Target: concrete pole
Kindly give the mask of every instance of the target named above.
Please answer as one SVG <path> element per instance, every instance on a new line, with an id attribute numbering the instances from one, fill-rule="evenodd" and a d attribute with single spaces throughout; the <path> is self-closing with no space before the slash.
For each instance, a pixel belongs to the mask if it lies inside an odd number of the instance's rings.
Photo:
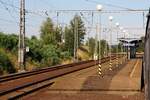
<path id="1" fill-rule="evenodd" d="M 117 60 L 119 59 L 118 56 L 119 58 L 118 54 L 119 56 L 118 52 L 119 54 L 118 50 L 119 52 L 118 48 L 119 44 L 118 39 L 118 35 L 119 27 L 119 23 L 116 23 L 117 35 L 117 52 L 116 63 L 116 67 L 120 66 L 119 65 L 119 61 Z"/>
<path id="2" fill-rule="evenodd" d="M 101 13 L 103 6 L 99 4 L 98 6 L 97 4 L 97 9 L 99 13 L 98 26 L 98 31 L 99 37 L 98 35 L 99 41 L 99 61 L 98 68 L 99 66 L 98 71 L 100 72 L 98 72 L 100 76 L 102 74 L 101 61 Z"/>
<path id="3" fill-rule="evenodd" d="M 111 16 L 109 17 L 110 29 L 110 45 L 109 49 L 110 57 L 109 70 L 112 70 L 112 60 L 110 59 L 112 59 L 111 55 L 112 53 L 112 49 L 111 51 L 112 47 L 111 49 L 112 43 L 112 23 L 113 17 Z"/>
<path id="4" fill-rule="evenodd" d="M 25 48 L 25 0 L 20 0 L 20 28 L 19 39 L 19 43 L 18 58 L 18 62 L 20 69 L 19 71 L 25 71 L 26 67 L 25 69 L 25 51 L 26 53 Z"/>

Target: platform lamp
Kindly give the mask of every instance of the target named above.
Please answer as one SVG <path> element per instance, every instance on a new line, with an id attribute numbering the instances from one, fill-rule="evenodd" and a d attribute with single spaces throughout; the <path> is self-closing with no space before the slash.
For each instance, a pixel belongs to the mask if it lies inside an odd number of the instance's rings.
<path id="1" fill-rule="evenodd" d="M 118 45 L 119 47 L 118 37 L 119 27 L 120 25 L 117 21 L 116 25 L 117 33 L 117 53 L 116 62 L 117 64 L 116 63 L 117 68 L 119 65 L 118 56 L 119 58 L 118 54 L 119 52 L 118 48 L 119 50 Z"/>
<path id="2" fill-rule="evenodd" d="M 110 29 L 110 44 L 109 51 L 110 55 L 109 53 L 110 57 L 109 70 L 112 70 L 112 62 L 111 57 L 112 59 L 111 55 L 112 49 L 111 51 L 112 47 L 111 49 L 112 41 L 112 26 L 113 16 L 109 16 Z"/>
<path id="3" fill-rule="evenodd" d="M 98 68 L 98 72 L 100 76 L 102 74 L 102 70 L 101 66 L 102 68 L 101 63 L 101 12 L 103 8 L 104 7 L 100 4 L 98 4 L 97 7 L 96 7 L 99 14 L 98 25 L 98 35 L 99 43 L 99 47 L 98 45 L 99 49 L 98 48 L 99 52 L 99 57 Z"/>

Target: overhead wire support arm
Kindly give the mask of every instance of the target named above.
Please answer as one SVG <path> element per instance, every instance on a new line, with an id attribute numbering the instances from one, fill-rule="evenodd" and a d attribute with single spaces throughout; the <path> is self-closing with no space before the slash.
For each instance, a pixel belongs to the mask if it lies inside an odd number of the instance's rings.
<path id="1" fill-rule="evenodd" d="M 104 10 L 100 12 L 102 13 L 136 13 L 147 12 L 150 10 L 146 9 L 135 9 L 131 10 Z M 77 9 L 73 10 L 68 10 L 62 9 L 64 10 L 49 10 L 48 13 L 55 13 L 59 12 L 64 13 L 78 13 L 82 12 L 82 14 L 85 13 L 90 13 L 88 12 L 95 13 L 100 13 L 96 10 L 77 10 L 79 9 L 75 10 Z M 33 13 L 38 13 L 38 12 L 34 12 L 33 10 Z M 31 12 L 32 14 L 32 11 Z M 40 13 L 41 12 L 39 12 L 39 13 Z"/>

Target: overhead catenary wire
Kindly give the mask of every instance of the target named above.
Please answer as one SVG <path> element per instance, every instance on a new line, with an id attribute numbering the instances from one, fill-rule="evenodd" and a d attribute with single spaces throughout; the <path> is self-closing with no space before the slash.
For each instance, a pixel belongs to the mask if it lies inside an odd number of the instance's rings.
<path id="1" fill-rule="evenodd" d="M 121 6 L 108 3 L 106 3 L 94 0 L 84 0 L 92 3 L 100 4 L 99 3 L 107 6 L 112 7 L 123 9 L 129 10 L 130 11 L 134 11 L 134 9 L 129 8 Z"/>
<path id="2" fill-rule="evenodd" d="M 38 1 L 42 1 L 42 3 L 52 8 L 55 8 L 54 4 L 53 6 L 52 3 L 47 2 L 51 0 L 46 1 L 48 0 L 40 0 Z"/>
<path id="3" fill-rule="evenodd" d="M 90 12 L 99 13 L 95 10 L 48 10 L 44 11 L 46 10 L 40 11 L 35 11 L 28 9 L 24 10 L 27 12 L 25 13 L 36 15 L 42 17 L 47 17 L 48 14 L 53 13 L 61 12 L 62 13 L 78 13 L 76 12 L 88 13 Z M 137 13 L 146 12 L 150 10 L 146 9 L 131 9 L 133 10 L 129 9 L 131 10 L 127 9 L 122 9 L 124 10 L 105 10 L 100 13 L 130 13 L 128 12 Z M 20 8 L 12 4 L 7 4 L 9 3 L 4 2 L 1 0 L 1 4 L 2 3 L 5 5 L 12 7 L 13 9 L 17 9 L 19 11 Z"/>
<path id="4" fill-rule="evenodd" d="M 42 17 L 47 17 L 47 15 L 49 15 L 51 13 L 55 13 L 59 12 L 64 13 L 75 13 L 79 12 L 86 13 L 92 12 L 96 13 L 98 11 L 94 10 L 48 10 L 44 11 L 46 10 L 40 11 L 35 11 L 28 9 L 24 10 L 27 12 L 25 13 L 36 15 Z M 100 13 L 127 13 L 131 12 L 134 13 L 132 12 L 137 13 L 146 12 L 150 10 L 146 9 L 131 9 L 123 7 L 118 6 L 119 9 L 119 7 L 123 9 L 124 10 L 105 10 Z M 13 9 L 17 9 L 19 11 L 20 8 L 12 4 L 10 4 L 1 0 L 1 4 L 2 3 L 5 5 L 12 7 Z M 116 6 L 117 9 L 117 6 L 116 5 L 112 5 L 112 6 Z M 91 0 L 87 0 L 85 1 L 89 1 Z M 95 2 L 96 3 L 99 1 Z M 107 3 L 106 5 L 108 5 Z"/>
<path id="5" fill-rule="evenodd" d="M 1 2 L 2 3 L 7 6 L 11 7 L 18 10 L 18 12 L 20 8 L 12 4 L 5 2 L 1 0 L 0 0 Z"/>
<path id="6" fill-rule="evenodd" d="M 0 20 L 6 22 L 14 24 L 15 23 L 16 25 L 19 26 L 19 22 L 17 21 L 18 18 L 12 15 L 12 12 L 11 12 L 9 7 L 12 7 L 14 12 L 14 11 L 16 12 L 19 13 L 20 8 L 10 3 L 8 3 L 1 0 L 0 1 L 1 4 L 2 4 L 6 11 L 9 13 L 10 16 L 12 17 L 12 20 L 8 20 L 8 19 L 0 18 Z M 26 24 L 27 27 L 34 27 L 36 25 Z M 28 13 L 28 11 L 27 11 L 25 9 L 26 13 Z M 33 12 L 32 12 L 33 15 Z M 8 7 L 8 6 L 10 6 Z M 18 11 L 17 10 L 18 10 Z"/>
<path id="7" fill-rule="evenodd" d="M 89 13 L 99 13 L 95 10 L 45 10 L 41 11 L 43 10 L 39 11 L 34 10 L 36 11 L 34 11 L 30 9 L 27 9 L 25 10 L 27 15 L 31 15 L 29 14 L 39 16 L 45 18 L 43 17 L 47 17 L 48 14 L 48 16 L 52 13 L 58 13 L 56 12 L 62 13 L 66 13 L 67 12 L 72 14 L 73 13 L 82 12 L 82 14 Z M 127 12 L 135 13 L 139 13 L 146 12 L 149 10 L 147 9 L 135 9 L 131 10 L 125 9 L 121 9 L 123 10 L 104 10 L 100 12 L 103 13 L 129 13 Z M 12 8 L 17 10 L 18 11 L 19 11 L 19 7 L 18 7 L 15 5 L 2 0 L 0 0 L 0 1 L 4 2 L 2 3 L 8 7 L 6 8 L 11 7 L 12 7 Z M 133 28 L 129 28 L 132 30 L 136 30 L 136 27 L 135 29 Z M 142 30 L 139 28 L 137 28 L 137 30 Z"/>
<path id="8" fill-rule="evenodd" d="M 9 9 L 2 0 L 0 0 L 1 5 L 2 4 L 5 9 L 9 14 L 11 16 L 14 21 L 15 19 L 15 22 L 18 26 L 17 20 L 16 22 L 16 17 L 14 17 Z"/>
<path id="9" fill-rule="evenodd" d="M 43 16 L 47 16 L 46 13 L 46 11 L 39 11 L 41 12 L 37 11 L 38 12 L 34 11 L 30 10 L 31 9 L 26 9 L 25 12 L 26 13 L 35 15 L 43 17 Z M 4 7 L 8 9 L 9 8 L 5 6 L 13 7 L 11 8 L 16 9 L 13 11 L 19 12 L 20 8 L 12 4 L 5 2 L 1 0 L 0 1 L 0 3 L 4 5 Z"/>

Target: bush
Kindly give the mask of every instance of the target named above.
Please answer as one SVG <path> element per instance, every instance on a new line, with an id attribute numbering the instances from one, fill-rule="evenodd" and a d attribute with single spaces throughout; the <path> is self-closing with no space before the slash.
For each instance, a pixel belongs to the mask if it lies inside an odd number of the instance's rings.
<path id="1" fill-rule="evenodd" d="M 4 52 L 4 51 L 0 49 L 0 70 L 3 72 L 9 73 L 13 73 L 16 72 L 16 71 L 9 59 L 7 55 L 6 56 L 6 52 Z"/>
<path id="2" fill-rule="evenodd" d="M 41 50 L 43 45 L 41 41 L 36 39 L 30 39 L 32 40 L 28 40 L 27 45 L 27 47 L 28 45 L 30 49 L 28 53 L 27 52 L 27 57 L 31 58 L 31 60 L 37 62 L 41 62 L 42 58 L 42 54 Z"/>
<path id="3" fill-rule="evenodd" d="M 41 48 L 42 56 L 43 60 L 42 58 L 42 64 L 44 64 L 44 66 L 49 66 L 53 65 L 60 64 L 60 59 L 61 61 L 60 56 L 60 50 L 55 47 L 57 46 L 51 45 L 44 45 L 42 49 Z"/>
<path id="4" fill-rule="evenodd" d="M 6 49 L 7 50 L 12 51 L 17 49 L 18 45 L 18 36 L 13 34 L 9 35 L 5 35 L 4 33 L 0 33 L 0 47 L 2 47 Z"/>

